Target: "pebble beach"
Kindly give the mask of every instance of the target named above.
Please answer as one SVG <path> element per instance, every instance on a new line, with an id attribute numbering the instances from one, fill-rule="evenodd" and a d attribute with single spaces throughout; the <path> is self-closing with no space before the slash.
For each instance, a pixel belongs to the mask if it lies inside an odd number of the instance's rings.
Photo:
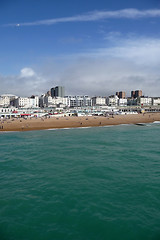
<path id="1" fill-rule="evenodd" d="M 0 124 L 0 131 L 27 131 L 36 130 L 64 128 L 68 128 L 89 127 L 105 126 L 110 125 L 129 124 L 146 123 L 150 123 L 156 121 L 160 121 L 160 113 L 147 113 L 143 114 L 136 114 L 120 115 L 116 115 L 105 117 L 101 116 L 97 116 L 69 117 L 63 117 L 41 118 L 32 118 L 22 119 L 24 118 L 16 119 L 17 118 L 11 119 L 1 119 Z"/>

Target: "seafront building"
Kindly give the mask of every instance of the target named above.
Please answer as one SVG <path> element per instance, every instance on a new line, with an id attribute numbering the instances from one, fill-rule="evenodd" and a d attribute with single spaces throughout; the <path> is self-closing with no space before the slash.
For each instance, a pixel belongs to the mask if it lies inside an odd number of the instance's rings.
<path id="1" fill-rule="evenodd" d="M 137 99 L 130 97 L 128 97 L 127 100 L 127 106 L 136 106 L 137 104 Z"/>
<path id="2" fill-rule="evenodd" d="M 126 93 L 123 91 L 119 91 L 121 92 L 116 92 L 116 95 L 119 97 L 117 98 L 124 99 L 126 98 Z"/>
<path id="3" fill-rule="evenodd" d="M 65 88 L 61 86 L 57 86 L 52 88 L 40 97 L 32 95 L 31 97 L 20 97 L 10 94 L 4 94 L 0 96 L 0 117 L 5 117 L 9 118 L 16 117 L 38 117 L 47 116 L 52 117 L 56 116 L 87 115 L 101 115 L 105 116 L 109 114 L 127 114 L 152 111 L 160 111 L 160 97 L 154 97 L 142 96 L 142 90 L 131 91 L 131 97 L 126 98 L 126 93 L 123 91 L 118 92 L 117 91 L 115 95 L 111 95 L 107 97 L 103 96 L 99 96 L 91 97 L 87 95 L 64 96 Z"/>
<path id="4" fill-rule="evenodd" d="M 131 91 L 131 98 L 143 97 L 142 96 L 142 90 L 134 90 L 136 91 Z"/>
<path id="5" fill-rule="evenodd" d="M 92 99 L 90 97 L 86 96 L 72 96 L 58 97 L 54 97 L 45 95 L 41 95 L 40 100 L 39 98 L 40 107 L 56 107 L 63 106 L 64 108 L 67 107 L 71 108 L 78 107 L 83 107 L 92 106 Z"/>
<path id="6" fill-rule="evenodd" d="M 52 98 L 57 97 L 62 97 L 62 99 L 65 95 L 65 88 L 62 86 L 57 86 L 52 88 L 51 87 L 50 94 L 51 92 L 51 97 L 54 97 Z"/>
<path id="7" fill-rule="evenodd" d="M 125 98 L 119 98 L 118 101 L 118 106 L 121 106 L 119 107 L 123 106 L 127 106 L 128 100 Z"/>
<path id="8" fill-rule="evenodd" d="M 86 95 L 82 96 L 77 95 L 77 96 L 54 97 L 51 96 L 50 97 L 48 93 L 46 94 L 41 95 L 41 97 L 36 96 L 26 97 L 18 97 L 14 95 L 1 95 L 0 98 L 0 107 L 6 107 L 13 106 L 17 108 L 37 108 L 52 107 L 57 108 L 55 107 L 68 108 L 82 107 L 103 106 L 110 106 L 115 107 L 120 106 L 118 107 L 129 106 L 159 106 L 160 104 L 160 97 L 153 97 L 143 96 L 135 98 L 130 98 L 132 97 L 126 98 L 120 98 L 116 95 L 112 95 L 108 97 L 100 97 L 102 96 L 94 97 L 90 97 Z"/>
<path id="9" fill-rule="evenodd" d="M 59 97 L 63 98 L 65 95 L 65 88 L 62 86 L 56 86 L 55 89 L 55 97 Z"/>
<path id="10" fill-rule="evenodd" d="M 160 97 L 156 97 L 152 98 L 152 105 L 155 106 L 160 106 Z"/>
<path id="11" fill-rule="evenodd" d="M 12 101 L 17 98 L 19 98 L 15 95 L 9 94 L 4 94 L 0 96 L 0 107 L 7 107 L 11 105 L 11 101 Z"/>
<path id="12" fill-rule="evenodd" d="M 37 96 L 32 96 L 30 97 L 19 97 L 13 100 L 12 102 L 13 106 L 15 106 L 17 108 L 38 108 L 39 106 L 39 97 Z"/>
<path id="13" fill-rule="evenodd" d="M 106 105 L 106 97 L 104 97 L 98 96 L 100 97 L 92 97 L 92 106 L 102 106 Z"/>
<path id="14" fill-rule="evenodd" d="M 151 106 L 152 104 L 152 100 L 153 102 L 152 98 L 147 96 L 148 97 L 142 96 L 144 97 L 138 97 L 137 100 L 137 105 L 144 106 Z"/>
<path id="15" fill-rule="evenodd" d="M 48 96 L 42 95 L 39 100 L 40 106 L 41 107 L 58 107 L 58 105 L 63 105 L 64 107 L 67 106 L 67 99 L 63 97 L 54 97 L 54 98 L 50 96 Z"/>
<path id="16" fill-rule="evenodd" d="M 120 98 L 116 95 L 112 95 L 108 97 L 107 97 L 106 101 L 108 106 L 117 106 L 115 107 L 120 106 L 127 106 L 127 99 L 125 98 Z"/>
<path id="17" fill-rule="evenodd" d="M 108 106 L 118 106 L 118 101 L 119 99 L 117 95 L 112 95 L 106 98 L 106 102 Z"/>
<path id="18" fill-rule="evenodd" d="M 67 106 L 71 108 L 76 107 L 85 107 L 92 106 L 92 98 L 88 96 L 84 95 L 86 96 L 82 96 L 76 95 L 78 96 L 65 96 L 67 102 Z"/>

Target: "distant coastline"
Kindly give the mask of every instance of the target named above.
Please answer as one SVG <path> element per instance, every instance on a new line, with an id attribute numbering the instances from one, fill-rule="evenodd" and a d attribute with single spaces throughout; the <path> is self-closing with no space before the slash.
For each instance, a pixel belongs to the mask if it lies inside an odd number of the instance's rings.
<path id="1" fill-rule="evenodd" d="M 133 115 L 135 114 L 121 115 L 115 115 L 107 117 L 99 116 L 92 116 L 74 117 L 76 116 L 68 117 L 41 118 L 15 119 L 11 119 L 1 120 L 0 123 L 0 131 L 27 131 L 38 130 L 49 129 L 68 128 L 89 127 L 105 126 L 110 125 L 130 124 L 145 123 L 151 123 L 155 121 L 160 121 L 160 113 L 146 113 L 144 114 L 139 114 Z"/>

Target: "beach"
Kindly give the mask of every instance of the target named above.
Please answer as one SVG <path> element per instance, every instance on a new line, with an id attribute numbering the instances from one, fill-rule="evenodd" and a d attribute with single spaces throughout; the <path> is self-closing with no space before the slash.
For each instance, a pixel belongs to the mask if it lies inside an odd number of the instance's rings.
<path id="1" fill-rule="evenodd" d="M 100 116 L 88 116 L 78 117 L 74 116 L 70 117 L 63 117 L 41 118 L 32 118 L 22 119 L 24 118 L 16 119 L 1 119 L 0 126 L 0 131 L 27 131 L 36 130 L 64 128 L 69 128 L 88 127 L 105 126 L 110 125 L 129 124 L 146 123 L 150 123 L 156 121 L 160 121 L 160 113 L 147 113 L 143 114 L 135 114 L 119 115 L 115 115 L 106 117 Z"/>

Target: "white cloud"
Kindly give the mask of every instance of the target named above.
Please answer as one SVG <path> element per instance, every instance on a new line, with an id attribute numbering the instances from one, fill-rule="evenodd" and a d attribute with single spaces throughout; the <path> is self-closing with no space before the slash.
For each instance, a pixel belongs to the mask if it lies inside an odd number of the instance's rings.
<path id="1" fill-rule="evenodd" d="M 143 89 L 144 94 L 152 96 L 160 96 L 160 69 L 159 65 L 160 61 L 160 39 L 133 38 L 125 39 L 118 38 L 116 46 L 98 49 L 94 49 L 91 51 L 75 55 L 61 56 L 61 61 L 54 59 L 54 61 L 51 59 L 35 69 L 24 67 L 17 76 L 0 76 L 1 93 L 11 93 L 19 95 L 23 95 L 42 94 L 54 86 L 59 85 L 65 86 L 66 90 L 66 94 L 76 94 L 99 95 L 103 95 L 114 94 L 116 91 L 123 90 L 130 94 L 130 91 L 136 89 Z"/>
<path id="2" fill-rule="evenodd" d="M 60 75 L 61 82 L 65 84 L 72 93 L 76 92 L 76 94 L 107 95 L 112 94 L 116 91 L 121 90 L 125 90 L 129 94 L 131 90 L 138 89 L 142 89 L 145 94 L 152 96 L 160 96 L 160 69 L 159 65 L 160 59 L 160 39 L 151 39 L 141 38 L 127 39 L 117 38 L 117 45 L 113 47 L 109 47 L 98 49 L 96 49 L 84 54 L 81 54 L 75 63 L 73 64 Z"/>
<path id="3" fill-rule="evenodd" d="M 160 53 L 160 39 L 144 38 L 143 37 L 139 38 L 135 37 L 135 38 L 122 39 L 124 38 L 115 37 L 114 40 L 118 42 L 114 47 L 98 49 L 93 53 L 96 57 L 97 56 L 121 59 L 126 59 L 132 61 L 137 64 L 141 65 L 150 66 L 154 67 L 159 65 Z"/>
<path id="4" fill-rule="evenodd" d="M 96 11 L 85 13 L 85 14 L 68 17 L 59 18 L 55 18 L 51 19 L 43 20 L 38 21 L 12 24 L 8 24 L 4 26 L 15 26 L 19 27 L 24 26 L 28 26 L 47 25 L 51 25 L 59 23 L 72 22 L 81 22 L 96 21 L 108 19 L 118 19 L 123 18 L 130 19 L 149 18 L 153 18 L 160 17 L 160 9 L 150 9 L 146 10 L 130 9 L 121 9 L 123 10 L 109 11 Z"/>
<path id="5" fill-rule="evenodd" d="M 33 94 L 39 94 L 42 92 L 45 85 L 45 81 L 47 81 L 39 74 L 35 73 L 35 71 L 31 68 L 26 68 L 28 67 L 21 69 L 19 74 L 14 76 L 0 76 L 1 91 L 0 94 L 5 93 L 11 93 L 20 96 L 29 96 Z"/>
<path id="6" fill-rule="evenodd" d="M 36 75 L 34 71 L 30 68 L 24 68 L 20 70 L 22 71 L 21 72 L 20 77 L 22 78 L 26 78 L 31 77 L 35 75 Z"/>

